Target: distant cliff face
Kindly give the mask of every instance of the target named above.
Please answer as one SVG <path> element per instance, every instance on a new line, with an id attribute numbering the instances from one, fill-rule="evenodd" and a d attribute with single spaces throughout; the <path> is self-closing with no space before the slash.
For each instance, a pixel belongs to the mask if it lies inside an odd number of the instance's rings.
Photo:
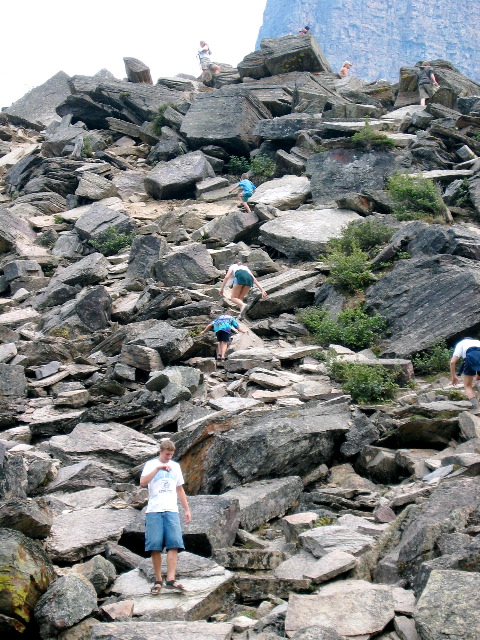
<path id="1" fill-rule="evenodd" d="M 393 81 L 398 80 L 398 71 L 401 66 L 409 66 L 420 60 L 447 59 L 472 79 L 480 80 L 480 2 L 476 0 L 464 0 L 458 3 L 451 0 L 438 0 L 434 3 L 428 0 L 359 0 L 349 3 L 344 0 L 267 0 L 263 24 L 260 30 L 257 45 L 266 37 L 277 37 L 296 32 L 305 25 L 309 25 L 333 68 L 338 71 L 346 59 L 354 63 L 350 73 L 366 80 L 384 78 Z"/>

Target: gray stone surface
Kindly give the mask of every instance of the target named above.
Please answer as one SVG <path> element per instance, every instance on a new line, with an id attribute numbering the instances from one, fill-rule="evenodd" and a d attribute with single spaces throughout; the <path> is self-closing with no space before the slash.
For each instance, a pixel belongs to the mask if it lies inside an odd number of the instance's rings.
<path id="1" fill-rule="evenodd" d="M 168 245 L 164 239 L 154 235 L 137 235 L 132 242 L 127 271 L 127 277 L 134 278 L 151 278 L 153 265 L 165 254 L 168 253 Z"/>
<path id="2" fill-rule="evenodd" d="M 0 396 L 14 396 L 21 397 L 25 395 L 26 389 L 26 380 L 24 367 L 20 365 L 6 364 L 1 363 L 0 366 Z"/>
<path id="3" fill-rule="evenodd" d="M 281 210 L 285 210 L 296 209 L 305 202 L 310 193 L 310 182 L 308 178 L 304 176 L 292 176 L 288 175 L 265 182 L 256 189 L 249 202 L 253 204 L 260 204 L 269 205 Z"/>
<path id="4" fill-rule="evenodd" d="M 352 554 L 341 551 L 333 551 L 328 553 L 318 560 L 309 570 L 305 572 L 305 577 L 312 579 L 315 583 L 319 583 L 327 581 L 354 568 L 357 563 L 357 559 Z"/>
<path id="5" fill-rule="evenodd" d="M 31 538 L 37 538 L 41 539 L 47 537 L 50 531 L 52 523 L 52 515 L 50 510 L 46 504 L 42 501 L 34 500 L 27 500 L 19 498 L 12 498 L 9 500 L 5 501 L 0 504 L 0 528 L 6 528 L 15 530 L 27 535 Z"/>
<path id="6" fill-rule="evenodd" d="M 113 583 L 116 577 L 116 570 L 114 566 L 111 562 L 100 555 L 98 555 L 83 563 L 74 565 L 72 572 L 77 575 L 85 577 L 93 586 L 97 594 L 103 593 L 108 586 Z"/>
<path id="7" fill-rule="evenodd" d="M 321 558 L 330 553 L 336 551 L 342 551 L 353 555 L 358 556 L 373 547 L 374 541 L 370 536 L 358 533 L 346 526 L 328 525 L 321 527 L 317 527 L 300 534 L 299 540 L 303 548 L 309 551 L 317 557 Z"/>
<path id="8" fill-rule="evenodd" d="M 260 232 L 260 241 L 284 254 L 291 259 L 306 260 L 316 260 L 320 254 L 326 251 L 328 241 L 332 238 L 340 236 L 342 230 L 349 222 L 360 219 L 359 215 L 352 211 L 341 209 L 314 209 L 312 210 L 289 212 L 284 214 L 278 218 L 262 225 Z"/>
<path id="9" fill-rule="evenodd" d="M 176 247 L 168 253 L 162 256 L 153 266 L 154 276 L 166 286 L 181 286 L 188 287 L 195 283 L 208 283 L 215 279 L 219 274 L 213 264 L 212 258 L 203 244 L 197 242 L 182 246 Z"/>
<path id="10" fill-rule="evenodd" d="M 258 216 L 253 212 L 248 213 L 242 208 L 241 210 L 237 209 L 209 222 L 199 229 L 193 232 L 192 237 L 193 240 L 202 240 L 209 243 L 218 242 L 224 243 L 235 242 L 246 239 L 251 235 L 253 230 L 257 228 L 259 221 Z"/>
<path id="11" fill-rule="evenodd" d="M 160 625 L 155 622 L 132 621 L 128 622 L 106 623 L 94 625 L 91 630 L 91 640 L 153 640 L 184 640 L 188 638 L 196 640 L 230 640 L 232 631 L 232 623 L 210 623 L 203 621 L 191 622 L 171 621 L 167 624 Z"/>
<path id="12" fill-rule="evenodd" d="M 144 346 L 156 350 L 159 354 L 163 362 L 169 363 L 179 358 L 189 349 L 193 342 L 187 330 L 176 328 L 167 322 L 159 320 L 154 323 L 149 329 L 142 331 L 126 344 L 130 344 Z"/>
<path id="13" fill-rule="evenodd" d="M 128 216 L 123 213 L 110 208 L 100 203 L 96 203 L 90 207 L 88 211 L 81 216 L 75 223 L 75 229 L 79 237 L 84 240 L 98 239 L 98 236 L 113 227 L 117 233 L 131 233 L 135 228 L 135 224 Z"/>
<path id="14" fill-rule="evenodd" d="M 185 546 L 189 552 L 209 556 L 213 549 L 220 549 L 232 546 L 238 529 L 240 520 L 239 507 L 237 499 L 222 496 L 208 495 L 194 495 L 189 497 L 189 504 L 192 515 L 192 523 L 182 525 Z M 182 460 L 182 470 L 184 465 Z"/>
<path id="15" fill-rule="evenodd" d="M 84 286 L 97 283 L 104 279 L 107 275 L 110 264 L 102 254 L 97 252 L 89 255 L 63 269 L 58 268 L 49 286 L 52 286 L 57 283 L 61 283 L 73 286 L 77 284 Z"/>
<path id="16" fill-rule="evenodd" d="M 201 151 L 196 151 L 185 154 L 167 162 L 166 164 L 161 163 L 149 172 L 145 179 L 145 188 L 148 194 L 156 199 L 187 198 L 194 195 L 196 184 L 209 177 L 214 177 L 213 169 Z"/>

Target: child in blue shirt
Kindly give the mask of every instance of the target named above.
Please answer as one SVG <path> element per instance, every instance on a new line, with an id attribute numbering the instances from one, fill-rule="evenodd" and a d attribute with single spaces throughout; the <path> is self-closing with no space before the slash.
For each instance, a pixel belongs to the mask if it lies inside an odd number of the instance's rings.
<path id="1" fill-rule="evenodd" d="M 248 204 L 248 200 L 253 194 L 256 187 L 248 178 L 248 174 L 244 173 L 241 177 L 241 181 L 228 192 L 231 193 L 236 189 L 238 189 L 238 193 L 237 197 L 239 201 L 239 206 L 242 207 L 242 205 L 249 214 L 251 210 Z"/>
<path id="2" fill-rule="evenodd" d="M 247 333 L 247 330 L 240 327 L 236 319 L 228 314 L 224 314 L 216 318 L 201 331 L 202 334 L 211 329 L 215 332 L 218 344 L 217 352 L 217 356 L 220 361 L 225 361 L 226 354 L 230 340 L 232 328 L 242 333 Z"/>

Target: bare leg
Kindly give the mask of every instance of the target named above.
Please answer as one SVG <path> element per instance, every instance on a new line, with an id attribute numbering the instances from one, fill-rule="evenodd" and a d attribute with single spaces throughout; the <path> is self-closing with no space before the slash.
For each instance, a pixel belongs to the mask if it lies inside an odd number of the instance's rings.
<path id="1" fill-rule="evenodd" d="M 162 560 L 160 551 L 151 551 L 151 555 L 152 563 L 155 575 L 155 580 L 161 582 L 162 580 L 162 575 L 161 570 Z M 167 556 L 167 563 L 168 561 L 168 554 Z"/>
<path id="2" fill-rule="evenodd" d="M 244 285 L 234 285 L 232 290 L 231 301 L 233 302 L 242 310 L 244 306 L 244 299 L 251 287 Z"/>
<path id="3" fill-rule="evenodd" d="M 228 342 L 224 342 L 222 341 L 218 343 L 218 353 L 219 357 L 224 359 L 225 358 L 228 346 Z"/>
<path id="4" fill-rule="evenodd" d="M 251 210 L 247 202 L 243 202 L 243 205 L 245 209 L 248 213 L 251 213 Z"/>
<path id="5" fill-rule="evenodd" d="M 167 580 L 175 580 L 175 575 L 177 563 L 178 555 L 178 548 L 174 548 L 167 550 Z"/>
<path id="6" fill-rule="evenodd" d="M 467 396 L 470 400 L 475 399 L 475 392 L 473 388 L 473 386 L 474 376 L 466 375 L 464 373 L 463 379 L 465 392 Z"/>
<path id="7" fill-rule="evenodd" d="M 425 106 L 426 103 L 426 99 L 424 98 L 422 98 L 420 102 L 421 107 L 422 106 Z"/>

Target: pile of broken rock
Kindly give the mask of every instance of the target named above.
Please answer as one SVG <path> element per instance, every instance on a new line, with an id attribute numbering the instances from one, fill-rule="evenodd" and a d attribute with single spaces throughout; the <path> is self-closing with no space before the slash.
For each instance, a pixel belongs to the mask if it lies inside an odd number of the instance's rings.
<path id="1" fill-rule="evenodd" d="M 480 131 L 480 87 L 441 60 L 433 67 L 443 86 L 427 109 L 412 105 L 413 70 L 403 70 L 400 86 L 335 78 L 313 38 L 289 36 L 265 41 L 235 69 L 224 66 L 212 89 L 186 77 L 160 78 L 156 85 L 119 81 L 104 70 L 93 77 L 57 75 L 0 115 L 0 268 L 0 569 L 4 579 L 0 605 L 0 628 L 12 636 L 24 632 L 70 640 L 177 638 L 259 640 L 423 639 L 479 637 L 480 418 L 468 412 L 469 402 L 450 400 L 445 379 L 403 390 L 391 405 L 354 406 L 329 377 L 295 311 L 315 303 L 338 313 L 347 302 L 328 282 L 318 259 L 347 222 L 372 215 L 392 226 L 396 233 L 378 261 L 401 250 L 410 254 L 365 291 L 366 307 L 386 315 L 391 333 L 382 340 L 383 358 L 331 345 L 341 358 L 398 369 L 404 383 L 414 376 L 409 356 L 442 340 L 451 340 L 478 327 L 480 313 L 475 294 L 480 280 L 478 228 L 455 203 L 467 184 L 472 210 L 480 215 L 480 145 L 473 133 Z M 187 551 L 180 555 L 178 573 L 188 593 L 151 596 L 152 568 L 143 550 L 146 491 L 137 485 L 142 465 L 157 454 L 159 438 L 174 439 L 194 519 L 183 528 Z M 232 352 L 222 368 L 215 361 L 213 336 L 200 336 L 198 331 L 231 304 L 217 293 L 225 270 L 236 257 L 242 257 L 261 280 L 269 298 L 250 293 L 245 335 L 235 336 Z M 386 175 L 399 168 L 435 178 L 456 222 L 449 225 L 397 222 L 384 190 Z M 224 174 L 229 157 L 260 153 L 275 161 L 275 175 L 256 189 L 250 215 L 237 209 L 228 193 L 232 177 Z M 363 117 L 395 141 L 395 150 L 360 152 L 345 143 L 364 126 Z M 107 250 L 104 232 L 113 229 L 112 237 L 134 237 L 130 249 Z M 161 122 L 151 123 L 163 105 Z"/>

